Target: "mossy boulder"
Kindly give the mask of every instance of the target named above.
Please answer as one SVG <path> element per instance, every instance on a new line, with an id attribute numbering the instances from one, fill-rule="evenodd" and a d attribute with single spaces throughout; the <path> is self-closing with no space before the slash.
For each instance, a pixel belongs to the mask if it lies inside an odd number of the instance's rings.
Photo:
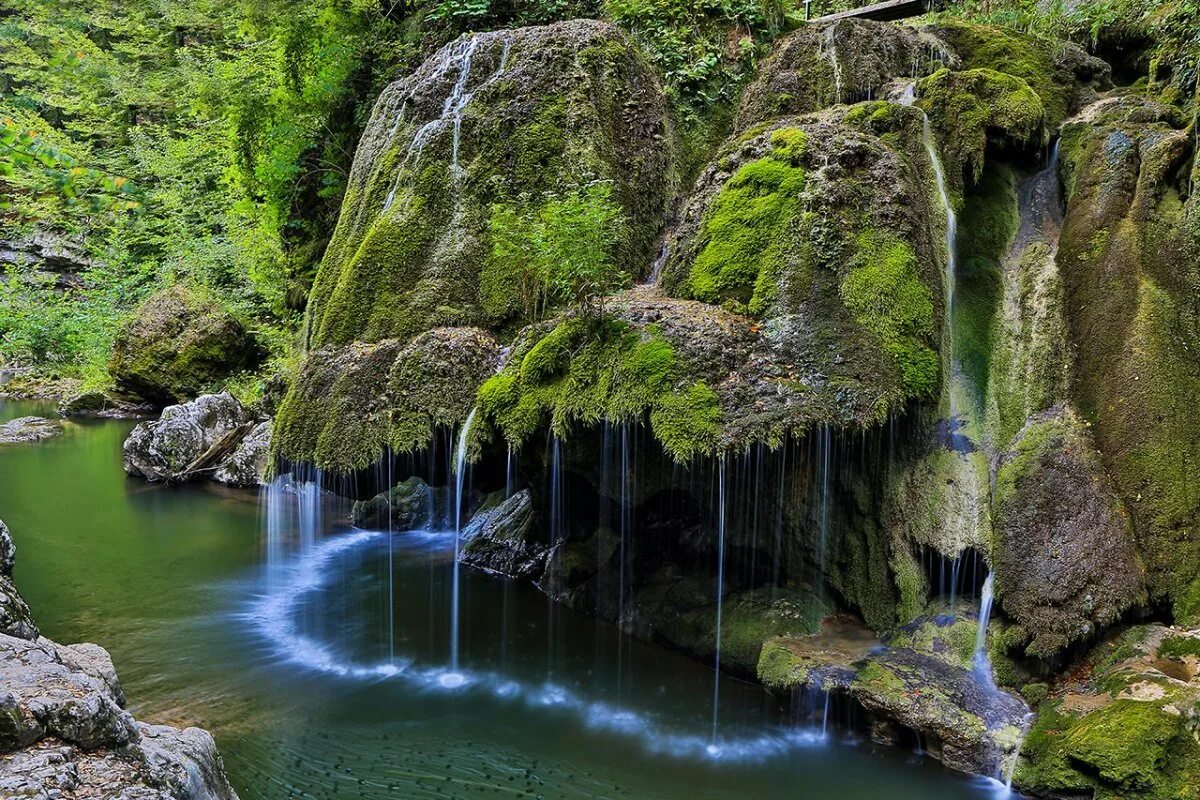
<path id="1" fill-rule="evenodd" d="M 371 499 L 354 502 L 351 511 L 351 521 L 356 527 L 378 530 L 403 531 L 425 527 L 432 530 L 444 528 L 447 524 L 453 525 L 453 509 L 448 508 L 448 492 L 429 486 L 421 478 L 413 476 Z"/>
<path id="2" fill-rule="evenodd" d="M 1141 565 L 1137 557 L 1129 515 L 1104 471 L 1101 460 L 1080 419 L 1070 407 L 1059 407 L 1032 417 L 1016 437 L 1010 449 L 1001 455 L 993 489 L 994 546 L 991 554 L 998 596 L 1006 614 L 1031 636 L 1024 652 L 1031 657 L 1051 658 L 1077 640 L 1085 639 L 1119 618 L 1121 613 L 1145 600 Z"/>
<path id="3" fill-rule="evenodd" d="M 400 453 L 425 448 L 440 427 L 453 427 L 464 422 L 475 403 L 475 391 L 496 369 L 501 350 L 492 335 L 478 328 L 437 328 L 424 333 L 406 343 L 395 339 L 374 343 L 357 343 L 344 347 L 328 347 L 310 352 L 279 410 L 273 447 L 278 455 L 293 462 L 306 462 L 338 474 L 365 468 L 378 460 L 387 448 Z"/>
<path id="4" fill-rule="evenodd" d="M 536 517 L 530 492 L 525 488 L 502 501 L 477 511 L 463 531 L 465 542 L 460 558 L 461 563 L 488 572 L 516 579 L 539 580 L 544 572 L 550 549 L 546 542 L 544 534 L 535 523 Z"/>
<path id="5" fill-rule="evenodd" d="M 1071 341 L 1077 358 L 1072 391 L 1079 413 L 1092 432 L 1102 460 L 1130 514 L 1153 598 L 1171 604 L 1177 621 L 1200 622 L 1200 417 L 1193 411 L 1200 391 L 1200 318 L 1196 300 L 1200 276 L 1200 202 L 1189 191 L 1195 180 L 1194 131 L 1180 128 L 1176 113 L 1150 100 L 1129 96 L 1097 103 L 1063 126 L 1062 169 L 1067 195 L 1067 207 L 1057 261 L 1063 280 Z"/>
<path id="6" fill-rule="evenodd" d="M 512 275 L 495 275 L 489 232 L 490 207 L 495 203 L 532 203 L 548 193 L 571 191 L 596 182 L 607 182 L 624 223 L 613 253 L 614 261 L 635 275 L 645 274 L 653 259 L 653 244 L 675 190 L 673 133 L 665 97 L 654 75 L 623 31 L 605 22 L 578 20 L 545 26 L 464 35 L 435 54 L 410 75 L 390 84 L 380 96 L 360 143 L 337 226 L 317 276 L 309 302 L 310 344 L 315 348 L 394 339 L 405 341 L 430 328 L 452 325 L 496 326 L 524 319 Z"/>
<path id="7" fill-rule="evenodd" d="M 735 122 L 735 128 L 740 131 L 781 116 L 814 112 L 835 105 L 883 97 L 892 79 L 913 79 L 930 73 L 943 66 L 957 67 L 958 59 L 942 40 L 933 35 L 910 27 L 869 20 L 851 19 L 807 25 L 781 39 L 753 82 L 745 89 Z"/>
<path id="8" fill-rule="evenodd" d="M 1014 782 L 1023 790 L 1053 796 L 1135 797 L 1160 800 L 1196 797 L 1200 777 L 1200 632 L 1153 625 L 1132 628 L 1097 647 L 1080 665 L 1048 691 L 1023 747 Z"/>
<path id="9" fill-rule="evenodd" d="M 222 380 L 256 366 L 264 354 L 245 324 L 213 298 L 202 291 L 177 285 L 149 297 L 116 335 L 108 366 L 118 391 L 126 395 L 161 407 L 187 401 L 220 384 Z"/>
<path id="10" fill-rule="evenodd" d="M 926 745 L 925 752 L 950 767 L 965 772 L 999 775 L 1016 754 L 1028 709 L 1021 700 L 981 679 L 974 669 L 971 657 L 976 630 L 976 620 L 944 616 L 921 619 L 895 633 L 884 647 L 868 632 L 847 621 L 827 622 L 816 636 L 772 638 L 763 646 L 758 669 L 759 678 L 773 691 L 814 690 L 849 696 L 866 711 L 872 736 L 889 744 L 900 740 L 900 731 L 917 731 Z"/>

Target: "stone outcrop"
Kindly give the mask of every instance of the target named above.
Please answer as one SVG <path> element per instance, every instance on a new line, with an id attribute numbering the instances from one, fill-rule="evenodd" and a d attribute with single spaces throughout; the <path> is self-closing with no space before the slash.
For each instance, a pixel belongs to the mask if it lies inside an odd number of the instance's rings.
<path id="1" fill-rule="evenodd" d="M 924 752 L 956 770 L 994 776 L 1006 775 L 1020 745 L 1029 709 L 1022 700 L 995 686 L 973 668 L 972 655 L 977 628 L 975 621 L 942 616 L 918 620 L 894 634 L 886 646 L 850 621 L 834 619 L 823 624 L 821 632 L 813 636 L 773 638 L 764 645 L 758 664 L 759 679 L 775 692 L 790 692 L 796 688 L 848 697 L 866 711 L 872 738 L 893 745 L 915 730 L 920 734 Z"/>
<path id="2" fill-rule="evenodd" d="M 534 525 L 535 515 L 529 490 L 521 490 L 497 505 L 478 511 L 463 530 L 464 546 L 460 558 L 462 563 L 475 568 L 509 577 L 534 581 L 540 579 L 545 569 L 550 548 L 546 542 L 546 538 Z"/>
<path id="3" fill-rule="evenodd" d="M 27 416 L 0 423 L 0 445 L 32 443 L 54 438 L 61 435 L 64 429 L 62 422 L 34 416 Z"/>
<path id="4" fill-rule="evenodd" d="M 1077 640 L 1088 638 L 1119 618 L 1122 612 L 1145 600 L 1141 565 L 1136 553 L 1128 512 L 1115 493 L 1080 420 L 1070 408 L 1059 407 L 1032 418 L 1018 434 L 1009 451 L 1001 456 L 993 492 L 994 566 L 997 576 L 997 594 L 1007 615 L 1022 627 L 1028 640 L 1026 654 L 1049 658 Z"/>
<path id="5" fill-rule="evenodd" d="M 1100 645 L 1075 669 L 1049 684 L 1042 683 L 1026 686 L 1027 695 L 1038 698 L 1038 715 L 1023 746 L 1014 779 L 1020 790 L 1050 797 L 1135 797 L 1146 800 L 1196 797 L 1200 786 L 1200 629 L 1169 628 L 1158 624 L 1131 628 Z"/>
<path id="6" fill-rule="evenodd" d="M 943 40 L 927 32 L 890 23 L 859 19 L 844 19 L 839 21 L 807 25 L 780 40 L 752 83 L 745 89 L 734 125 L 739 131 L 781 116 L 814 112 L 835 105 L 882 98 L 891 82 L 897 78 L 916 79 L 943 66 L 958 67 L 959 59 Z"/>
<path id="7" fill-rule="evenodd" d="M 228 484 L 242 486 L 258 486 L 265 474 L 270 437 L 270 422 L 259 421 L 235 398 L 226 392 L 218 395 L 204 395 L 191 402 L 167 407 L 159 419 L 137 424 L 123 445 L 123 465 L 127 474 L 151 481 L 186 481 L 204 477 L 212 477 Z"/>
<path id="8" fill-rule="evenodd" d="M 158 410 L 153 405 L 132 402 L 100 391 L 85 391 L 63 397 L 58 403 L 57 410 L 60 415 L 65 418 L 77 417 L 119 419 L 136 418 L 151 415 Z"/>
<path id="9" fill-rule="evenodd" d="M 12 579 L 15 557 L 15 548 L 9 530 L 0 519 L 0 634 L 25 639 L 36 639 L 39 633 L 28 606 L 16 590 Z"/>
<path id="10" fill-rule="evenodd" d="M 418 477 L 414 476 L 369 500 L 355 502 L 351 511 L 351 521 L 355 526 L 369 529 L 401 531 L 423 528 L 434 530 L 444 529 L 454 524 L 450 493 L 443 489 L 431 487 Z"/>
<path id="11" fill-rule="evenodd" d="M 212 298 L 180 284 L 149 297 L 116 335 L 108 366 L 118 391 L 136 401 L 142 401 L 161 407 L 185 401 L 211 388 L 225 378 L 256 366 L 262 360 L 262 351 L 244 324 Z"/>
<path id="12" fill-rule="evenodd" d="M 37 635 L 36 628 L 22 630 L 5 627 L 0 634 L 0 793 L 5 797 L 53 798 L 58 797 L 136 798 L 140 800 L 238 800 L 225 776 L 223 765 L 210 734 L 195 727 L 184 730 L 138 723 L 124 708 L 125 698 L 109 655 L 93 644 L 59 645 Z M 0 588 L 20 600 L 11 587 L 11 569 L 14 550 L 8 529 L 0 522 Z M 9 602 L 0 598 L 0 609 L 7 609 Z"/>

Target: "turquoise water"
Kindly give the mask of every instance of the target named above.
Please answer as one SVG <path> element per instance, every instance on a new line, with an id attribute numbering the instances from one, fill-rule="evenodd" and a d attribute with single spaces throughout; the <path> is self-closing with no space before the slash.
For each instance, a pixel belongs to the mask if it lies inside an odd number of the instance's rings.
<path id="1" fill-rule="evenodd" d="M 718 756 L 705 752 L 712 718 L 711 669 L 666 649 L 629 640 L 607 625 L 553 606 L 535 589 L 466 571 L 462 576 L 462 663 L 472 682 L 456 692 L 440 690 L 426 678 L 444 666 L 447 654 L 451 539 L 444 534 L 363 534 L 340 527 L 333 507 L 309 563 L 288 563 L 268 587 L 259 494 L 203 485 L 171 489 L 125 478 L 120 467 L 120 450 L 129 422 L 72 423 L 64 437 L 47 443 L 0 448 L 0 517 L 9 524 L 18 547 L 16 579 L 46 635 L 61 642 L 94 641 L 111 651 L 134 714 L 145 721 L 204 726 L 216 736 L 232 781 L 244 800 L 287 798 L 738 798 L 969 798 L 986 796 L 989 788 L 901 753 L 856 742 L 823 740 L 816 731 L 797 728 L 781 715 L 773 698 L 758 687 L 729 679 L 722 681 Z M 0 420 L 50 410 L 44 405 L 0 401 Z M 377 665 L 400 665 L 394 676 Z"/>

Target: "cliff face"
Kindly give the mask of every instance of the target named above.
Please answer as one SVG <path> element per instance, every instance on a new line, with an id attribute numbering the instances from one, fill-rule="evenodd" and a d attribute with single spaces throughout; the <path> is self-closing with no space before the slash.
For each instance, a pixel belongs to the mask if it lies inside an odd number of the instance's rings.
<path id="1" fill-rule="evenodd" d="M 14 547 L 8 529 L 0 522 L 0 703 L 0 792 L 6 797 L 133 797 L 161 800 L 238 800 L 225 776 L 223 765 L 210 733 L 197 728 L 179 729 L 137 722 L 124 708 L 125 698 L 108 653 L 94 644 L 60 645 L 40 636 L 25 604 L 12 586 Z"/>

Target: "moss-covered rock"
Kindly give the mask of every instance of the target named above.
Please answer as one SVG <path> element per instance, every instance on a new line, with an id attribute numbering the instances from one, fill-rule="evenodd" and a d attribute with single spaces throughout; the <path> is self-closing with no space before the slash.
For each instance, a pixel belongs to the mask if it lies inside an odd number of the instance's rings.
<path id="1" fill-rule="evenodd" d="M 177 285 L 153 295 L 141 305 L 134 315 L 116 334 L 108 366 L 118 391 L 161 407 L 194 398 L 206 390 L 214 388 L 224 379 L 255 366 L 263 356 L 263 352 L 243 323 L 213 298 L 201 291 Z"/>
<path id="2" fill-rule="evenodd" d="M 402 452 L 425 448 L 439 427 L 453 427 L 463 422 L 475 404 L 475 391 L 495 370 L 499 357 L 499 346 L 489 333 L 475 328 L 439 328 L 426 332 L 406 344 L 398 340 L 325 348 L 308 353 L 301 371 L 279 409 L 273 446 L 277 454 L 290 461 L 310 463 L 338 474 L 364 468 L 378 460 L 386 448 Z"/>
<path id="3" fill-rule="evenodd" d="M 1096 648 L 1081 665 L 1051 689 L 1039 706 L 1036 720 L 1023 746 L 1015 781 L 1023 790 L 1056 796 L 1073 794 L 1101 797 L 1135 797 L 1159 800 L 1196 797 L 1200 779 L 1200 656 L 1200 632 L 1171 630 L 1158 625 L 1133 628 Z"/>
<path id="4" fill-rule="evenodd" d="M 1150 101 L 1131 96 L 1098 103 L 1064 126 L 1062 164 L 1068 202 L 1057 262 L 1063 279 L 1071 342 L 1077 355 L 1073 391 L 1078 411 L 1091 428 L 1105 466 L 1132 516 L 1138 547 L 1148 570 L 1149 587 L 1154 598 L 1171 603 L 1178 621 L 1200 621 L 1200 426 L 1194 400 L 1200 393 L 1200 327 L 1195 290 L 1200 281 L 1200 205 L 1189 191 L 1195 180 L 1193 132 L 1177 128 L 1176 113 Z"/>
<path id="5" fill-rule="evenodd" d="M 651 266 L 653 244 L 674 191 L 673 136 L 664 95 L 655 77 L 624 33 L 605 22 L 580 20 L 547 26 L 466 35 L 438 52 L 411 75 L 394 82 L 381 95 L 359 146 L 339 222 L 314 284 L 308 309 L 313 347 L 410 338 L 430 328 L 451 325 L 496 326 L 522 316 L 521 304 L 496 299 L 505 279 L 488 279 L 493 265 L 488 230 L 489 208 L 494 202 L 536 200 L 547 192 L 569 191 L 597 181 L 611 182 L 611 195 L 624 219 L 622 240 L 613 243 L 615 262 L 639 276 Z"/>
<path id="6" fill-rule="evenodd" d="M 931 34 L 908 27 L 881 22 L 853 18 L 805 26 L 781 39 L 755 79 L 745 90 L 735 123 L 735 129 L 743 130 L 781 116 L 814 112 L 836 104 L 851 103 L 882 96 L 888 83 L 895 78 L 913 79 L 932 72 L 942 66 L 957 67 L 958 59 L 942 40 Z"/>
<path id="7" fill-rule="evenodd" d="M 1024 650 L 1030 656 L 1048 658 L 1115 621 L 1123 611 L 1145 600 L 1141 566 L 1136 555 L 1129 516 L 1102 467 L 1101 460 L 1081 421 L 1070 407 L 1059 407 L 1032 417 L 1000 459 L 993 490 L 994 545 L 992 553 L 998 596 L 1006 613 L 1032 637 Z"/>

